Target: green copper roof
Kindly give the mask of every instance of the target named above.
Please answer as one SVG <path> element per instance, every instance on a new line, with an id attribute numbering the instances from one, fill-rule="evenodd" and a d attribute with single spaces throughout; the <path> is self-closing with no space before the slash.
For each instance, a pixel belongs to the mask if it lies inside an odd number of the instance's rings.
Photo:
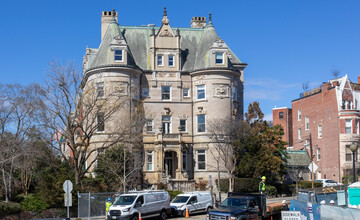
<path id="1" fill-rule="evenodd" d="M 131 56 L 130 65 L 138 66 L 144 70 L 149 70 L 148 61 L 148 55 L 150 48 L 150 36 L 152 28 L 154 28 L 156 34 L 160 27 L 126 26 L 120 26 L 115 22 L 111 22 L 99 48 L 95 56 L 91 54 L 88 56 L 89 64 L 89 68 L 95 68 L 99 66 L 109 65 L 112 58 L 110 55 L 110 45 L 113 39 L 120 34 L 123 36 L 127 44 Z M 210 66 L 209 59 L 207 59 L 209 50 L 215 41 L 219 39 L 219 37 L 216 32 L 214 27 L 212 24 L 205 27 L 206 28 L 172 28 L 175 34 L 176 29 L 180 29 L 180 41 L 182 57 L 181 59 L 183 63 L 182 68 L 183 71 L 192 71 L 200 69 L 209 68 Z M 234 53 L 229 49 L 232 59 L 230 63 L 241 63 Z"/>

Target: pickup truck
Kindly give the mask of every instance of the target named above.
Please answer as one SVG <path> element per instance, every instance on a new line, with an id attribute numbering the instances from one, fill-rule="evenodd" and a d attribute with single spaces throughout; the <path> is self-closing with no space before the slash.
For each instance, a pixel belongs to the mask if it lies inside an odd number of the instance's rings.
<path id="1" fill-rule="evenodd" d="M 219 207 L 208 212 L 207 216 L 207 220 L 247 220 L 270 219 L 281 219 L 281 204 L 274 208 L 269 211 L 266 206 L 266 196 L 259 194 L 237 193 L 229 193 L 228 198 L 223 201 Z"/>

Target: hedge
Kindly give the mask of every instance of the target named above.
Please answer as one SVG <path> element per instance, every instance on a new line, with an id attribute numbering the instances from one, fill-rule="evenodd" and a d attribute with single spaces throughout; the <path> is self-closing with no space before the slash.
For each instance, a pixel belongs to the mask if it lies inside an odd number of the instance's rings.
<path id="1" fill-rule="evenodd" d="M 38 212 L 44 210 L 48 208 L 46 203 L 43 202 L 38 196 L 34 195 L 30 195 L 28 196 L 27 196 L 20 202 L 22 210 L 25 211 L 36 211 Z"/>
<path id="2" fill-rule="evenodd" d="M 4 202 L 0 202 L 0 217 L 2 217 L 7 215 L 16 214 L 21 212 L 21 207 L 19 203 L 10 202 L 6 203 Z"/>
<path id="3" fill-rule="evenodd" d="M 312 181 L 299 181 L 298 185 L 300 189 L 301 188 L 304 189 L 312 188 Z M 314 188 L 322 187 L 322 183 L 314 182 Z M 292 185 L 289 186 L 291 187 L 296 187 L 296 184 L 292 184 Z"/>
<path id="4" fill-rule="evenodd" d="M 169 192 L 170 197 L 170 201 L 174 200 L 172 199 L 174 198 L 178 195 L 184 192 L 180 191 L 175 191 L 167 190 L 168 194 Z"/>
<path id="5" fill-rule="evenodd" d="M 234 192 L 258 192 L 259 182 L 259 180 L 252 178 L 234 178 Z M 227 179 L 221 179 L 220 182 L 220 190 L 223 192 L 228 192 L 229 184 L 229 180 Z M 216 184 L 218 185 L 217 181 L 216 179 Z"/>

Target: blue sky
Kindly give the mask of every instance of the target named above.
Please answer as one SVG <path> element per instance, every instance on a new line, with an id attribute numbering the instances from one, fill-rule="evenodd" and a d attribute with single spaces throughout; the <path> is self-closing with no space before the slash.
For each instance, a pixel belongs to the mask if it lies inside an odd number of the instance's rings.
<path id="1" fill-rule="evenodd" d="M 123 25 L 145 25 L 151 23 L 160 26 L 164 6 L 166 6 L 171 27 L 190 27 L 190 21 L 192 16 L 206 16 L 211 10 L 214 25 L 219 35 L 242 61 L 249 64 L 245 70 L 244 111 L 250 102 L 258 101 L 267 119 L 271 119 L 272 107 L 291 107 L 291 100 L 298 98 L 304 82 L 309 81 L 309 87 L 313 88 L 332 78 L 331 72 L 335 68 L 341 72 L 340 76 L 347 74 L 352 81 L 356 81 L 360 71 L 360 27 L 360 1 L 286 0 L 248 0 L 220 1 L 206 0 L 191 1 L 185 0 L 180 1 L 148 0 L 141 1 L 89 0 L 48 0 L 14 1 L 3 1 L 0 10 L 0 39 L 1 44 L 0 63 L 1 83 L 17 83 L 26 84 L 43 81 L 49 62 L 56 59 L 61 61 L 72 60 L 81 67 L 82 59 L 86 47 L 95 48 L 100 45 L 100 25 L 101 11 L 109 11 L 115 8 L 119 13 L 119 23 Z"/>

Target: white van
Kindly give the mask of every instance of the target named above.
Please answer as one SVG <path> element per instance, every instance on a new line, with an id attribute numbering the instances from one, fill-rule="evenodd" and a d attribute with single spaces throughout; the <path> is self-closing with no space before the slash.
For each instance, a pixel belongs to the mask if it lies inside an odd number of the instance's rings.
<path id="1" fill-rule="evenodd" d="M 188 208 L 189 214 L 199 212 L 208 212 L 210 208 L 211 210 L 213 207 L 213 200 L 211 195 L 210 192 L 192 192 L 188 193 L 185 193 L 177 195 L 171 202 L 170 204 L 172 211 L 173 214 L 178 215 L 185 216 L 186 212 L 186 205 Z"/>
<path id="2" fill-rule="evenodd" d="M 135 191 L 122 194 L 116 198 L 115 202 L 110 206 L 107 218 L 109 220 L 117 219 L 126 220 L 139 220 L 139 213 L 141 213 L 141 217 L 143 218 L 158 217 L 162 220 L 166 220 L 167 215 L 171 213 L 170 202 L 170 197 L 167 191 Z"/>

